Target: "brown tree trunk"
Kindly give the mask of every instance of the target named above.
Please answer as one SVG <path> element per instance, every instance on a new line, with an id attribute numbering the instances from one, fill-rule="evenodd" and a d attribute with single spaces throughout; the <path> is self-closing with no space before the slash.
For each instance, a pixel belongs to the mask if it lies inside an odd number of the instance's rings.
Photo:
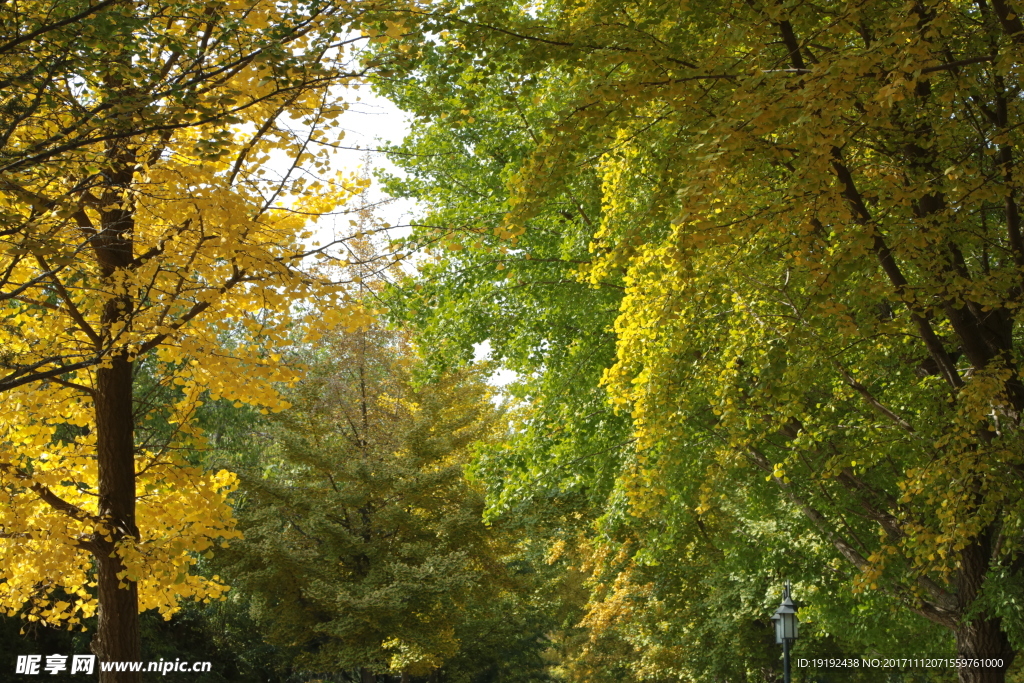
<path id="1" fill-rule="evenodd" d="M 965 624 L 956 633 L 956 639 L 958 656 L 965 659 L 969 665 L 958 669 L 960 683 L 1004 683 L 1007 670 L 1014 659 L 1014 652 L 1003 630 L 999 619 L 985 619 L 980 617 Z M 986 663 L 993 664 L 999 662 L 1001 666 L 985 666 Z"/>
<path id="2" fill-rule="evenodd" d="M 963 658 L 968 665 L 958 669 L 959 683 L 1004 683 L 1006 671 L 1014 660 L 1014 652 L 1002 627 L 1001 620 L 982 613 L 969 621 L 962 618 L 954 632 L 956 641 L 958 657 Z M 969 546 L 962 551 L 960 569 L 956 579 L 957 596 L 961 614 L 968 614 L 977 599 L 991 562 L 993 541 L 996 534 L 995 528 L 990 528 L 985 531 Z M 985 660 L 997 660 L 988 664 L 999 662 L 1000 666 L 985 666 Z"/>
<path id="3" fill-rule="evenodd" d="M 133 662 L 141 659 L 141 642 L 139 630 L 137 583 L 117 577 L 125 568 L 119 556 L 111 557 L 118 542 L 129 537 L 137 538 L 133 414 L 133 364 L 123 357 L 115 357 L 110 367 L 97 370 L 95 399 L 99 485 L 99 513 L 109 524 L 113 543 L 102 543 L 102 551 L 96 554 L 99 609 L 97 631 L 90 647 L 101 662 Z M 139 683 L 141 676 L 137 671 L 99 671 L 99 683 Z"/>
<path id="4" fill-rule="evenodd" d="M 360 683 L 376 683 L 376 675 L 370 670 L 366 668 L 360 668 Z"/>
<path id="5" fill-rule="evenodd" d="M 141 659 L 141 641 L 139 629 L 137 583 L 117 576 L 125 567 L 115 551 L 117 543 L 130 538 L 139 539 L 136 517 L 135 460 L 133 394 L 133 364 L 123 350 L 111 353 L 110 366 L 97 368 L 94 399 L 99 495 L 99 514 L 109 526 L 108 533 L 113 542 L 101 542 L 96 558 L 99 606 L 97 631 L 91 647 L 101 662 L 135 662 Z M 100 341 L 117 349 L 119 330 L 130 325 L 134 307 L 132 295 L 116 277 L 129 269 L 133 258 L 134 218 L 130 208 L 125 206 L 122 191 L 131 184 L 135 164 L 131 152 L 121 145 L 110 144 L 107 156 L 118 171 L 107 175 L 109 184 L 102 198 L 101 229 L 92 240 L 101 274 L 111 289 L 111 297 L 105 304 L 101 317 Z M 141 673 L 131 671 L 101 671 L 99 675 L 100 683 L 141 683 Z"/>

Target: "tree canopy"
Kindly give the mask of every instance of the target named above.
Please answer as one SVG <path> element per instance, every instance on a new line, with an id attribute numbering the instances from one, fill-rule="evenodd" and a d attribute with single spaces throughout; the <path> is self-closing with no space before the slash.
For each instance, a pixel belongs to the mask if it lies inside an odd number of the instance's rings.
<path id="1" fill-rule="evenodd" d="M 619 502 L 646 527 L 634 559 L 651 567 L 678 557 L 689 536 L 707 528 L 749 533 L 768 510 L 825 545 L 793 561 L 807 569 L 808 591 L 833 564 L 848 595 L 876 591 L 953 634 L 960 654 L 999 655 L 1008 666 L 1021 637 L 1009 595 L 1020 582 L 1020 378 L 1018 316 L 1022 259 L 1018 175 L 1021 20 L 1002 2 L 825 3 L 704 2 L 630 4 L 595 2 L 452 2 L 409 16 L 403 36 L 381 42 L 381 53 L 403 62 L 416 79 L 406 87 L 381 86 L 422 117 L 412 142 L 393 157 L 418 175 L 404 185 L 411 194 L 427 186 L 433 209 L 417 236 L 449 248 L 427 272 L 442 310 L 420 315 L 428 329 L 461 329 L 463 344 L 479 342 L 502 324 L 494 302 L 526 296 L 546 313 L 613 317 L 614 351 L 594 360 L 612 407 L 628 420 L 631 449 L 574 454 L 588 465 L 561 479 L 563 488 L 586 471 L 590 487 L 608 488 L 597 472 L 615 471 L 615 492 L 602 507 L 610 515 Z M 553 331 L 531 369 L 547 380 L 529 379 L 541 404 L 555 400 L 554 387 L 586 382 L 586 375 L 544 361 L 595 343 L 579 331 L 564 337 Z M 568 301 L 550 302 L 521 273 L 534 272 L 543 235 L 586 248 L 558 254 Z M 488 174 L 490 197 L 457 198 L 445 190 L 460 162 Z M 555 447 L 536 462 L 512 461 L 524 475 L 556 464 L 563 451 Z M 961 681 L 1002 680 L 1003 671 L 961 669 Z M 571 412 L 562 431 L 582 430 L 595 413 Z M 505 154 L 487 128 L 498 123 L 517 152 Z M 470 329 L 455 310 L 471 307 L 487 322 Z M 560 439 L 560 430 L 547 431 L 542 412 L 527 423 Z M 513 484 L 495 480 L 503 495 L 520 495 Z M 491 287 L 498 297 L 472 299 Z M 513 336 L 531 328 L 519 320 Z"/>
<path id="2" fill-rule="evenodd" d="M 1001 683 L 1021 669 L 1024 591 L 1021 310 L 1024 251 L 1020 212 L 1022 19 L 1007 0 L 611 2 L 607 0 L 436 0 L 431 3 L 179 1 L 133 6 L 114 1 L 32 0 L 0 8 L 0 611 L 46 627 L 97 626 L 91 649 L 104 660 L 140 660 L 139 610 L 155 609 L 177 627 L 203 611 L 182 612 L 182 599 L 215 600 L 235 582 L 237 599 L 219 617 L 264 632 L 235 639 L 277 668 L 317 668 L 366 683 L 388 676 L 438 683 L 775 680 L 779 667 L 768 621 L 783 579 L 793 579 L 804 625 L 800 652 L 825 656 L 942 654 L 999 662 L 924 673 L 926 679 Z M 330 150 L 341 146 L 345 88 L 372 75 L 378 90 L 415 116 L 409 138 L 389 151 L 406 175 L 383 178 L 388 190 L 426 207 L 400 248 L 422 254 L 394 288 L 366 287 L 369 270 L 348 263 L 378 258 L 363 240 L 367 208 L 346 206 L 369 182 L 331 173 Z M 496 362 L 518 373 L 500 412 L 472 359 L 486 341 Z M 359 210 L 354 232 L 333 232 L 326 221 Z M 104 672 L 103 683 L 136 683 L 138 674 Z M 213 563 L 209 552 L 231 540 L 230 553 Z"/>

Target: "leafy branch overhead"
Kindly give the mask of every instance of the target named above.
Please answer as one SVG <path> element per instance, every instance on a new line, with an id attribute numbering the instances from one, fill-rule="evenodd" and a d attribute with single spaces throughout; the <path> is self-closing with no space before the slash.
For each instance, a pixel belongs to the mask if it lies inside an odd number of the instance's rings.
<path id="1" fill-rule="evenodd" d="M 409 317 L 429 332 L 471 344 L 486 339 L 519 370 L 533 375 L 522 386 L 543 410 L 526 418 L 523 435 L 536 435 L 531 450 L 508 450 L 495 464 L 495 500 L 503 507 L 538 495 L 528 478 L 540 470 L 551 476 L 548 486 L 606 496 L 600 508 L 622 535 L 635 526 L 642 543 L 629 545 L 639 565 L 672 561 L 681 536 L 720 552 L 731 544 L 708 529 L 753 533 L 769 499 L 847 569 L 846 595 L 875 591 L 951 633 L 960 652 L 999 654 L 1008 663 L 1021 639 L 1014 609 L 986 598 L 982 586 L 990 575 L 1022 576 L 1020 420 L 1024 402 L 1018 325 L 1024 252 L 1020 220 L 1021 19 L 1003 2 L 826 3 L 702 2 L 632 5 L 596 0 L 523 5 L 498 1 L 440 3 L 406 18 L 401 36 L 381 38 L 378 59 L 404 65 L 413 82 L 379 86 L 419 116 L 411 138 L 393 157 L 413 174 L 392 187 L 434 201 L 417 239 L 442 245 L 408 302 Z M 573 448 L 601 410 L 568 410 L 551 419 L 568 387 L 607 391 L 603 427 L 624 419 L 630 426 L 587 455 Z M 586 319 L 587 326 L 537 328 L 512 313 L 513 301 L 529 307 L 534 320 Z M 1003 680 L 1003 672 L 961 671 L 961 681 Z M 825 571 L 817 552 L 803 558 L 807 579 Z M 584 472 L 564 467 L 569 453 L 587 464 Z M 614 337 L 604 347 L 594 329 Z M 623 634 L 637 623 L 623 616 Z"/>

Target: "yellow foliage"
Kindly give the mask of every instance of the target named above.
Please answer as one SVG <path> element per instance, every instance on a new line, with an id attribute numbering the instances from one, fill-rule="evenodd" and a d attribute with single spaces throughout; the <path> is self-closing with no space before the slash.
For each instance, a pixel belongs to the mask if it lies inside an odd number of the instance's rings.
<path id="1" fill-rule="evenodd" d="M 169 619 L 182 599 L 218 599 L 228 586 L 193 574 L 198 555 L 238 535 L 227 499 L 236 484 L 232 475 L 191 466 L 182 454 L 203 450 L 206 441 L 194 418 L 204 400 L 225 400 L 273 413 L 287 407 L 276 388 L 298 378 L 278 351 L 293 341 L 297 302 L 315 300 L 331 314 L 304 321 L 311 335 L 339 325 L 352 329 L 367 324 L 373 313 L 351 302 L 345 286 L 330 280 L 331 257 L 314 266 L 307 244 L 315 217 L 338 211 L 367 185 L 365 179 L 326 176 L 326 147 L 342 137 L 334 118 L 346 107 L 330 87 L 347 76 L 343 50 L 320 48 L 335 39 L 331 30 L 316 34 L 317 21 L 327 28 L 347 6 L 327 5 L 316 19 L 284 4 L 251 0 L 232 4 L 247 20 L 235 26 L 205 6 L 183 8 L 122 54 L 118 48 L 79 68 L 107 70 L 102 76 L 86 78 L 77 96 L 84 102 L 112 101 L 119 112 L 99 121 L 96 134 L 34 162 L 21 151 L 83 123 L 75 103 L 56 98 L 12 128 L 4 159 L 13 159 L 0 186 L 0 462 L 0 611 L 23 610 L 49 623 L 76 622 L 93 614 L 96 563 L 116 562 L 121 586 L 137 583 L 139 609 L 156 609 Z M 19 55 L 2 53 L 0 71 L 6 81 L 24 68 Z M 46 606 L 57 588 L 76 599 Z M 280 28 L 279 43 L 270 45 L 261 28 Z M 204 56 L 183 58 L 178 44 L 186 43 Z M 287 160 L 284 173 L 270 172 L 269 160 Z M 113 22 L 130 21 L 116 6 L 108 11 Z M 24 11 L 46 11 L 46 2 L 29 2 Z M 117 467 L 135 471 L 118 481 Z M 287 65 L 272 49 L 293 55 Z M 304 177 L 318 175 L 315 193 Z M 155 385 L 141 392 L 143 377 Z"/>

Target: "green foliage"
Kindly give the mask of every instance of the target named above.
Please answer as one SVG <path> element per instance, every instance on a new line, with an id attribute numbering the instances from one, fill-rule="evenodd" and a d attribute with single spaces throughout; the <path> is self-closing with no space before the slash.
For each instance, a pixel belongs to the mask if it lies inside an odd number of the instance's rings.
<path id="1" fill-rule="evenodd" d="M 755 642 L 748 621 L 771 614 L 770 599 L 751 600 L 789 575 L 809 597 L 806 647 L 849 652 L 927 648 L 946 655 L 983 652 L 1011 660 L 1020 636 L 1022 462 L 1019 424 L 1024 404 L 1018 325 L 1024 252 L 1018 208 L 1022 23 L 1003 3 L 940 2 L 807 5 L 732 1 L 636 4 L 591 0 L 532 4 L 486 0 L 435 4 L 430 11 L 399 19 L 402 31 L 379 36 L 378 63 L 390 59 L 413 78 L 379 87 L 419 117 L 410 137 L 392 156 L 411 176 L 390 186 L 424 200 L 429 210 L 411 241 L 438 247 L 396 305 L 447 360 L 489 338 L 500 360 L 522 373 L 523 411 L 510 444 L 487 451 L 475 470 L 489 484 L 493 514 L 530 512 L 564 539 L 566 504 L 599 520 L 577 545 L 594 559 L 591 609 L 583 624 L 615 654 L 590 669 L 586 646 L 577 660 L 579 680 L 670 672 L 674 678 L 755 675 L 774 646 L 738 650 L 732 661 L 707 643 Z M 665 631 L 645 624 L 644 603 L 670 610 Z M 712 594 L 720 607 L 743 618 L 723 619 L 697 608 Z M 537 287 L 546 263 L 558 268 L 558 288 Z M 691 574 L 667 569 L 682 558 L 699 568 Z M 691 634 L 701 632 L 705 648 L 686 649 Z M 794 548 L 791 559 L 772 554 L 775 546 Z M 1003 680 L 1001 671 L 962 674 Z"/>
<path id="2" fill-rule="evenodd" d="M 474 371 L 451 372 L 417 388 L 410 382 L 412 355 L 401 336 L 378 328 L 332 338 L 306 359 L 311 369 L 287 397 L 293 406 L 266 424 L 258 437 L 263 456 L 244 475 L 238 510 L 246 539 L 229 549 L 223 571 L 232 576 L 269 642 L 295 655 L 293 670 L 334 672 L 364 669 L 421 676 L 441 667 L 465 645 L 471 648 L 505 616 L 489 612 L 497 603 L 513 601 L 515 580 L 506 572 L 502 558 L 513 551 L 504 533 L 483 525 L 483 496 L 467 483 L 463 471 L 475 443 L 492 439 L 500 416 L 489 399 L 489 390 Z"/>
<path id="3" fill-rule="evenodd" d="M 384 179 L 392 195 L 415 197 L 431 209 L 407 244 L 428 251 L 418 274 L 388 299 L 392 317 L 416 328 L 418 343 L 428 352 L 434 368 L 447 368 L 471 358 L 473 345 L 488 341 L 495 361 L 520 375 L 509 391 L 529 414 L 508 440 L 485 449 L 473 468 L 489 488 L 491 514 L 514 510 L 516 519 L 541 513 L 529 503 L 555 504 L 560 515 L 601 503 L 610 493 L 615 472 L 631 441 L 627 418 L 614 415 L 598 382 L 602 371 L 614 359 L 614 336 L 611 329 L 623 292 L 621 284 L 610 280 L 595 288 L 579 280 L 576 269 L 593 257 L 588 251 L 589 217 L 599 211 L 597 177 L 584 171 L 534 217 L 530 231 L 511 237 L 500 227 L 510 206 L 503 184 L 528 158 L 536 131 L 545 127 L 557 103 L 552 98 L 531 106 L 528 99 L 542 88 L 537 82 L 489 65 L 483 72 L 468 68 L 427 44 L 423 82 L 388 79 L 378 84 L 381 91 L 403 108 L 421 114 L 407 143 L 394 150 L 393 159 L 407 174 Z M 473 123 L 468 123 L 465 107 L 471 107 Z M 435 120 L 430 114 L 443 109 Z"/>

